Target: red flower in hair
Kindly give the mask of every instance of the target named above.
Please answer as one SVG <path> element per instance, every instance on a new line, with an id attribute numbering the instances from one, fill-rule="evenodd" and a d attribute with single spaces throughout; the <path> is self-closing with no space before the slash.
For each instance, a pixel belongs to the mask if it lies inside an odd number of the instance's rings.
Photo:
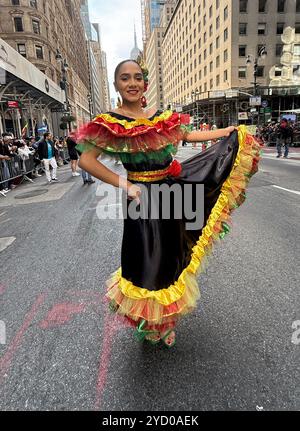
<path id="1" fill-rule="evenodd" d="M 170 166 L 168 171 L 169 175 L 173 177 L 177 177 L 181 174 L 182 170 L 182 167 L 180 163 L 176 160 L 174 160 Z"/>

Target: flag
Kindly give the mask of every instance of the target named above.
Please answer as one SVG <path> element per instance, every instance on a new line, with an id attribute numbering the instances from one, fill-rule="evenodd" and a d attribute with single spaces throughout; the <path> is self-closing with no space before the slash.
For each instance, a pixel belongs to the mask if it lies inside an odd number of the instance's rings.
<path id="1" fill-rule="evenodd" d="M 26 137 L 28 128 L 28 122 L 27 122 L 22 130 L 22 138 Z"/>

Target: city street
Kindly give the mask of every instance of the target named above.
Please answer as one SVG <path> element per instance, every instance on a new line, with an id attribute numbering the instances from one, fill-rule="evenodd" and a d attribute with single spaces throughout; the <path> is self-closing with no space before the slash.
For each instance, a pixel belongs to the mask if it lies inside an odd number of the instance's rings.
<path id="1" fill-rule="evenodd" d="M 251 179 L 246 202 L 234 213 L 232 232 L 215 247 L 206 270 L 199 278 L 202 298 L 196 311 L 181 321 L 177 333 L 177 344 L 172 350 L 137 342 L 133 336 L 133 330 L 125 326 L 121 320 L 109 312 L 104 297 L 105 281 L 120 265 L 120 251 L 122 236 L 122 220 L 99 220 L 96 210 L 101 203 L 101 197 L 96 195 L 97 184 L 83 186 L 81 178 L 72 178 L 69 165 L 58 170 L 59 183 L 48 185 L 44 177 L 19 187 L 0 199 L 0 253 L 2 270 L 0 289 L 0 320 L 6 325 L 6 344 L 0 345 L 0 410 L 141 410 L 170 411 L 213 410 L 300 410 L 300 344 L 293 343 L 293 322 L 300 320 L 299 282 L 300 230 L 300 153 L 291 154 L 291 160 L 276 159 L 275 150 L 267 150 L 260 166 L 260 172 Z M 190 147 L 180 149 L 178 157 L 181 161 L 195 154 L 197 150 Z M 123 167 L 106 160 L 107 165 L 119 173 L 123 172 Z"/>

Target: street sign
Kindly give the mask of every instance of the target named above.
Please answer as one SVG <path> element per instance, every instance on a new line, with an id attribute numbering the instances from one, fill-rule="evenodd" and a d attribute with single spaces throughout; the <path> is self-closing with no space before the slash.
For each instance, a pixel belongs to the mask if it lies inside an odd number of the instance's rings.
<path id="1" fill-rule="evenodd" d="M 7 104 L 8 108 L 19 108 L 19 102 L 17 101 L 8 101 Z"/>
<path id="2" fill-rule="evenodd" d="M 268 107 L 268 101 L 267 100 L 263 100 L 261 103 L 261 106 L 264 108 Z"/>
<path id="3" fill-rule="evenodd" d="M 38 128 L 38 133 L 46 133 L 48 131 L 48 127 L 46 126 L 42 126 L 44 127 Z"/>
<path id="4" fill-rule="evenodd" d="M 250 97 L 249 102 L 250 106 L 261 106 L 261 97 L 259 96 L 257 97 Z"/>
<path id="5" fill-rule="evenodd" d="M 238 119 L 241 120 L 248 120 L 248 112 L 239 112 L 238 115 Z"/>

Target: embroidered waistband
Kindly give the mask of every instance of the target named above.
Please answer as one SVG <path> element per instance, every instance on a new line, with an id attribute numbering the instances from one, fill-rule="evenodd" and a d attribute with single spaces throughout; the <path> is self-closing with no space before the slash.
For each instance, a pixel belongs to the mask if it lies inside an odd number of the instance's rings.
<path id="1" fill-rule="evenodd" d="M 162 170 L 137 172 L 129 171 L 128 172 L 128 180 L 130 181 L 143 182 L 151 182 L 160 181 L 170 176 L 175 177 L 179 176 L 182 170 L 181 164 L 176 160 L 174 160 L 169 166 Z"/>

